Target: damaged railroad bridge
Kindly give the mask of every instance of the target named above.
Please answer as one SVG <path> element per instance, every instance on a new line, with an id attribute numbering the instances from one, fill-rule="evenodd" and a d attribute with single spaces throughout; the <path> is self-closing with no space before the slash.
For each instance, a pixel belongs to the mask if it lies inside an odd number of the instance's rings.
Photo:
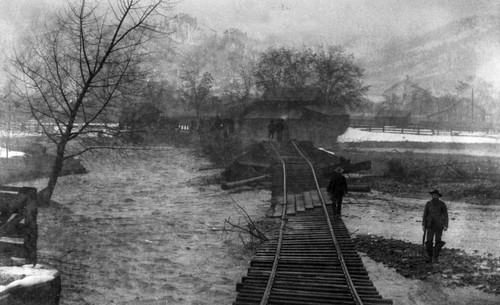
<path id="1" fill-rule="evenodd" d="M 309 141 L 301 141 L 294 140 L 287 142 L 274 142 L 264 141 L 252 144 L 246 148 L 244 153 L 236 158 L 221 174 L 222 183 L 221 188 L 225 190 L 237 187 L 259 183 L 267 184 L 271 187 L 273 194 L 283 192 L 281 179 L 283 175 L 280 161 L 272 147 L 279 149 L 285 148 L 293 142 L 296 143 L 312 163 L 317 172 L 318 183 L 322 187 L 326 187 L 332 174 L 336 168 L 342 168 L 344 174 L 348 174 L 371 169 L 371 161 L 365 161 L 357 163 L 353 163 L 348 159 L 326 150 L 314 147 L 313 143 Z M 370 191 L 370 187 L 363 185 L 349 185 L 349 191 L 354 192 L 366 192 Z M 314 188 L 314 184 L 309 185 L 303 184 L 302 180 L 297 183 L 306 191 Z"/>
<path id="2" fill-rule="evenodd" d="M 353 304 L 357 305 L 380 304 L 392 304 L 392 300 L 384 299 L 373 285 L 350 236 L 340 216 L 335 214 L 326 191 L 326 186 L 333 171 L 340 166 L 346 174 L 371 168 L 370 161 L 353 164 L 347 159 L 325 150 L 315 148 L 311 142 L 290 140 L 285 142 L 266 141 L 253 144 L 224 171 L 222 176 L 227 182 L 222 184 L 223 190 L 255 183 L 264 183 L 270 185 L 272 197 L 270 209 L 266 216 L 279 218 L 279 231 L 257 249 L 255 256 L 251 260 L 247 273 L 236 286 L 238 294 L 233 304 Z M 350 186 L 349 191 L 371 191 L 367 186 Z"/>

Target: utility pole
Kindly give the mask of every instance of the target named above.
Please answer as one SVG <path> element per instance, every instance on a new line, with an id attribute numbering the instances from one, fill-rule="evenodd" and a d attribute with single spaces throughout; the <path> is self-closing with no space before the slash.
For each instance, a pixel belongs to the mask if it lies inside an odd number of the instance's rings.
<path id="1" fill-rule="evenodd" d="M 11 99 L 7 100 L 7 111 L 9 112 L 8 115 L 9 116 L 8 118 L 7 137 L 7 143 L 5 146 L 5 158 L 6 156 L 8 160 L 9 158 L 10 139 L 10 137 L 12 132 L 10 123 L 12 120 L 10 113 L 10 100 Z"/>
<path id="2" fill-rule="evenodd" d="M 10 140 L 11 134 L 11 109 L 10 100 L 7 101 L 8 109 L 8 128 L 7 132 L 6 149 L 6 157 L 8 160 L 9 156 Z"/>
<path id="3" fill-rule="evenodd" d="M 474 89 L 472 86 L 471 91 L 471 122 L 472 120 L 471 129 L 473 124 L 474 125 L 475 120 L 474 117 Z"/>

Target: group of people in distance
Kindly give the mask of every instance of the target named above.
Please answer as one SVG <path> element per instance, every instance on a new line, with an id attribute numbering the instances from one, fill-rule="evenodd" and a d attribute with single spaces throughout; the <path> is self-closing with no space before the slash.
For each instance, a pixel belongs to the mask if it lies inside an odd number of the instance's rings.
<path id="1" fill-rule="evenodd" d="M 445 243 L 442 239 L 443 231 L 447 231 L 448 227 L 448 212 L 446 204 L 439 199 L 443 195 L 437 190 L 433 190 L 429 193 L 432 197 L 432 199 L 426 203 L 422 219 L 422 228 L 424 232 L 423 242 L 426 250 L 427 257 L 426 262 L 429 263 L 439 263 L 439 255 Z M 343 198 L 348 192 L 348 186 L 347 181 L 343 174 L 344 170 L 340 167 L 337 167 L 332 175 L 327 190 L 333 203 L 333 215 L 340 218 Z"/>
<path id="2" fill-rule="evenodd" d="M 268 126 L 268 138 L 271 142 L 274 138 L 275 133 L 277 137 L 277 141 L 282 142 L 280 141 L 286 140 L 287 136 L 288 128 L 286 123 L 284 119 L 279 119 L 275 120 L 271 120 Z"/>

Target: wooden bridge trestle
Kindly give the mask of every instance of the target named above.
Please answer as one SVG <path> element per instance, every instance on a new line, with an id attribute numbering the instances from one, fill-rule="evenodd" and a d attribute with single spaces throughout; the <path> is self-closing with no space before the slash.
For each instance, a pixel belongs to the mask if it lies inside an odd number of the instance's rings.
<path id="1" fill-rule="evenodd" d="M 273 174 L 272 203 L 274 210 L 272 217 L 281 217 L 281 227 L 279 235 L 259 248 L 251 261 L 247 274 L 236 287 L 238 294 L 233 304 L 350 304 L 363 305 L 392 304 L 391 300 L 382 298 L 372 283 L 351 239 L 350 235 L 341 218 L 333 215 L 332 204 L 327 194 L 323 181 L 320 186 L 318 177 L 307 168 L 314 169 L 313 163 L 302 161 L 289 143 L 276 150 L 278 155 L 275 159 L 275 169 Z M 282 172 L 278 162 L 282 162 Z"/>

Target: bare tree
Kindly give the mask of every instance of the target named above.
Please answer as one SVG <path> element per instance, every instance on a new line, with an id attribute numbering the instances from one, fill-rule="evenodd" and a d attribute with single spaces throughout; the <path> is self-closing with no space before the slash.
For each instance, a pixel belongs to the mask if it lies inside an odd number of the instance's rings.
<path id="1" fill-rule="evenodd" d="M 323 94 L 323 101 L 326 105 L 337 106 L 349 106 L 353 107 L 360 103 L 368 88 L 362 84 L 363 70 L 356 64 L 352 55 L 346 55 L 340 46 L 319 46 L 313 49 L 308 48 L 292 49 L 283 47 L 278 49 L 272 48 L 262 53 L 255 72 L 256 82 L 259 89 L 264 90 L 275 87 L 286 88 L 293 88 L 316 87 L 320 88 Z"/>
<path id="2" fill-rule="evenodd" d="M 334 105 L 355 107 L 360 104 L 363 96 L 368 91 L 368 87 L 364 86 L 362 82 L 363 73 L 363 69 L 356 64 L 352 55 L 345 54 L 343 49 L 338 46 L 331 46 L 327 47 L 319 47 L 314 51 L 313 68 L 316 80 L 316 85 L 320 87 L 324 95 L 324 103 Z"/>
<path id="3" fill-rule="evenodd" d="M 179 90 L 179 94 L 182 101 L 190 108 L 195 109 L 197 121 L 200 119 L 200 112 L 205 103 L 210 100 L 209 97 L 210 91 L 212 87 L 213 79 L 212 75 L 208 72 L 204 72 L 203 74 L 198 70 L 192 70 L 188 71 L 183 71 L 183 72 L 180 78 L 181 80 L 181 87 Z"/>
<path id="4" fill-rule="evenodd" d="M 294 49 L 282 47 L 280 48 L 270 48 L 261 54 L 260 60 L 257 64 L 255 74 L 257 86 L 263 90 L 279 87 L 282 88 L 301 88 L 311 86 L 313 81 L 312 74 L 313 54 L 311 50 L 307 48 L 299 49 Z"/>
<path id="5" fill-rule="evenodd" d="M 46 23 L 41 33 L 26 40 L 13 59 L 14 71 L 12 75 L 19 81 L 20 94 L 26 102 L 31 115 L 41 126 L 45 134 L 56 146 L 56 156 L 47 186 L 39 193 L 39 200 L 46 203 L 51 197 L 62 169 L 64 160 L 90 149 L 83 147 L 77 151 L 68 153 L 67 148 L 69 142 L 95 131 L 91 126 L 109 115 L 116 103 L 120 101 L 129 88 L 136 88 L 137 82 L 145 79 L 145 59 L 148 53 L 145 47 L 154 38 L 161 34 L 153 22 L 155 18 L 171 7 L 171 3 L 166 0 L 118 0 L 102 3 L 82 0 L 69 5 L 68 9 Z"/>

